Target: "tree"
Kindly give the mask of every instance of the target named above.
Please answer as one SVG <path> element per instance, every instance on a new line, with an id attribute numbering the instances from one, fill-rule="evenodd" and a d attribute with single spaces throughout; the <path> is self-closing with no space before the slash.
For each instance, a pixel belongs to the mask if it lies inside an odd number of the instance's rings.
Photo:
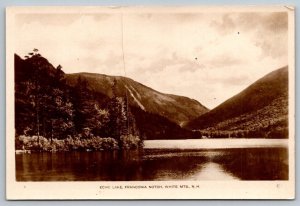
<path id="1" fill-rule="evenodd" d="M 74 110 L 73 105 L 65 91 L 58 88 L 52 88 L 51 93 L 43 95 L 43 111 L 42 115 L 43 119 L 43 126 L 46 137 L 47 135 L 52 141 L 53 137 L 60 139 L 66 138 L 68 134 L 74 134 L 74 124 L 73 120 L 74 116 Z"/>
<path id="2" fill-rule="evenodd" d="M 15 85 L 15 116 L 16 134 L 24 134 L 24 133 L 33 135 L 35 131 L 36 119 L 35 111 L 34 90 L 34 85 L 32 81 L 28 80 L 19 83 Z"/>
<path id="3" fill-rule="evenodd" d="M 38 54 L 39 50 L 35 48 L 34 47 L 33 52 L 34 54 Z"/>
<path id="4" fill-rule="evenodd" d="M 75 117 L 74 119 L 76 127 L 77 132 L 80 133 L 84 130 L 90 129 L 91 133 L 97 135 L 101 135 L 103 127 L 107 124 L 108 120 L 108 111 L 101 108 L 99 103 L 96 99 L 92 92 L 89 90 L 87 81 L 79 77 L 73 91 L 74 104 L 75 112 Z"/>
<path id="5" fill-rule="evenodd" d="M 27 117 L 25 116 L 20 116 L 22 110 L 22 106 L 26 106 L 28 114 L 33 114 L 32 126 L 23 126 L 19 130 L 27 131 L 31 130 L 38 136 L 37 140 L 39 143 L 40 135 L 52 139 L 53 137 L 62 138 L 66 137 L 66 135 L 74 133 L 74 124 L 73 120 L 74 114 L 74 109 L 70 97 L 69 91 L 66 85 L 64 75 L 60 65 L 56 69 L 44 58 L 39 55 L 38 49 L 34 49 L 31 57 L 22 62 L 22 68 L 18 68 L 18 70 L 23 70 L 27 72 L 26 76 L 22 74 L 23 78 L 16 86 L 16 112 L 18 123 L 19 123 Z"/>
<path id="6" fill-rule="evenodd" d="M 119 141 L 120 140 L 120 136 L 124 135 L 128 135 L 128 121 L 127 110 L 124 98 L 122 97 L 117 96 L 117 82 L 115 78 L 112 87 L 113 96 L 109 102 L 107 106 L 108 111 L 109 115 L 109 120 L 106 129 L 106 133 L 107 135 L 112 137 Z"/>
<path id="7" fill-rule="evenodd" d="M 127 125 L 127 119 L 125 105 L 124 99 L 121 97 L 113 97 L 110 101 L 108 105 L 109 120 L 107 126 L 107 131 L 106 129 L 107 135 L 108 135 L 116 139 L 118 141 L 121 135 L 126 135 L 128 134 Z"/>

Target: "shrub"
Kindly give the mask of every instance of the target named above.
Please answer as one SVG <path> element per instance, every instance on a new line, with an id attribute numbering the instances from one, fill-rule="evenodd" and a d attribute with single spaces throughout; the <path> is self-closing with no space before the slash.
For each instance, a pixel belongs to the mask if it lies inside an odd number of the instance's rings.
<path id="1" fill-rule="evenodd" d="M 69 136 L 64 140 L 52 139 L 52 141 L 41 136 L 39 138 L 39 142 L 37 136 L 27 136 L 23 135 L 16 137 L 15 141 L 16 149 L 30 150 L 35 151 L 60 151 L 83 150 L 91 150 L 95 151 L 106 150 L 113 150 L 122 148 L 123 149 L 134 149 L 142 146 L 142 142 L 138 136 L 129 135 L 127 136 L 121 136 L 119 144 L 114 138 L 108 137 L 104 138 L 98 137 L 94 137 L 87 139 L 83 139 L 78 136 L 73 137 Z"/>
<path id="2" fill-rule="evenodd" d="M 106 150 L 107 149 L 119 149 L 118 143 L 114 138 L 108 137 L 106 138 L 98 138 L 102 140 L 101 144 L 102 148 L 102 149 Z"/>
<path id="3" fill-rule="evenodd" d="M 17 136 L 16 144 L 19 148 L 17 149 L 34 150 L 42 150 L 42 143 L 46 142 L 47 140 L 47 139 L 41 136 L 39 138 L 40 141 L 38 143 L 38 137 L 36 136 L 30 136 L 22 135 L 18 137 Z"/>
<path id="4" fill-rule="evenodd" d="M 64 140 L 53 139 L 52 142 L 51 144 L 50 142 L 51 147 L 51 151 L 67 151 L 68 149 L 67 145 L 65 144 Z"/>
<path id="5" fill-rule="evenodd" d="M 122 135 L 120 138 L 120 142 L 121 148 L 126 149 L 135 149 L 141 147 L 143 144 L 140 138 L 138 137 L 140 136 L 136 136 L 129 134 L 131 135 Z"/>

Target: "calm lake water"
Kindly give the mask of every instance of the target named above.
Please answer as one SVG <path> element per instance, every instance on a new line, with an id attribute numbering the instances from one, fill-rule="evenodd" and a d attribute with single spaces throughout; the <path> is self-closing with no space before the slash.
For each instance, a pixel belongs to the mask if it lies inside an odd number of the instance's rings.
<path id="1" fill-rule="evenodd" d="M 243 143 L 242 140 L 225 141 L 225 142 L 211 140 L 207 143 L 208 140 L 202 141 L 203 148 L 200 148 L 201 142 L 198 147 L 195 140 L 173 140 L 164 141 L 157 140 L 153 141 L 145 141 L 145 149 L 138 151 L 112 151 L 90 152 L 69 152 L 47 153 L 16 154 L 16 175 L 17 181 L 130 181 L 153 180 L 288 180 L 288 157 L 287 140 L 272 140 L 267 144 L 261 140 Z"/>

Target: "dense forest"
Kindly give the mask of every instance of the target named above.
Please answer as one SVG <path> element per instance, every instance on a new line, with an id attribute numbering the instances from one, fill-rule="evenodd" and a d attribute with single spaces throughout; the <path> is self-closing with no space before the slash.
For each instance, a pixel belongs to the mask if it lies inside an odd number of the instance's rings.
<path id="1" fill-rule="evenodd" d="M 39 54 L 36 48 L 24 60 L 15 54 L 15 115 L 16 145 L 17 149 L 21 149 L 52 150 L 87 149 L 106 149 L 129 148 L 137 148 L 142 146 L 142 139 L 138 129 L 136 127 L 135 120 L 128 106 L 125 102 L 125 96 L 118 96 L 113 94 L 111 98 L 89 91 L 87 82 L 79 77 L 75 86 L 71 87 L 66 84 L 65 75 L 60 64 L 56 69 L 43 57 Z M 115 82 L 111 87 L 114 92 Z"/>
<path id="2" fill-rule="evenodd" d="M 34 49 L 24 59 L 15 54 L 15 115 L 16 149 L 41 150 L 92 150 L 141 148 L 145 139 L 166 139 L 199 138 L 200 134 L 180 127 L 177 123 L 190 118 L 207 110 L 207 109 L 194 100 L 174 95 L 164 95 L 129 79 L 102 75 L 110 81 L 101 81 L 98 74 L 96 79 L 90 79 L 84 74 L 69 75 L 63 72 L 62 66 L 55 67 L 45 58 L 39 54 L 38 50 Z M 141 93 L 149 95 L 136 104 L 138 98 L 129 93 L 132 89 L 136 92 L 142 89 Z M 100 84 L 106 89 L 94 89 L 96 84 Z M 152 95 L 160 96 L 162 102 L 158 102 L 159 98 L 147 97 Z M 169 102 L 178 106 L 171 108 Z M 175 100 L 186 103 L 176 104 Z M 196 115 L 192 110 L 199 111 Z M 145 106 L 141 107 L 142 102 Z"/>

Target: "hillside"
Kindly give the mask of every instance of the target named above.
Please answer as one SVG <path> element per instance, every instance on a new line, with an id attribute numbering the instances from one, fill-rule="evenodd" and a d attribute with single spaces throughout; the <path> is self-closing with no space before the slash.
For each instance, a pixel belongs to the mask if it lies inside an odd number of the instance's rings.
<path id="1" fill-rule="evenodd" d="M 199 137 L 199 133 L 193 132 L 180 127 L 179 124 L 192 119 L 196 117 L 195 110 L 200 114 L 208 110 L 195 100 L 184 97 L 173 95 L 160 93 L 133 80 L 123 77 L 115 77 L 98 74 L 65 74 L 59 65 L 56 69 L 47 59 L 36 53 L 24 59 L 15 54 L 15 120 L 16 136 L 25 134 L 31 136 L 40 135 L 48 139 L 52 138 L 65 139 L 70 136 L 87 135 L 83 132 L 87 130 L 95 136 L 104 137 L 111 137 L 118 139 L 124 134 L 128 134 L 138 135 L 145 139 L 168 139 L 195 138 Z M 128 105 L 125 97 L 126 91 L 128 95 Z"/>
<path id="2" fill-rule="evenodd" d="M 259 135 L 265 137 L 276 137 L 287 138 L 288 128 L 288 66 L 274 71 L 261 78 L 244 90 L 207 113 L 188 123 L 185 127 L 194 130 L 219 131 L 241 131 L 248 134 L 242 134 L 248 137 L 249 135 Z"/>
<path id="3" fill-rule="evenodd" d="M 144 85 L 129 78 L 118 76 L 110 76 L 101 74 L 83 73 L 78 73 L 76 74 L 67 74 L 66 77 L 67 83 L 71 86 L 75 86 L 79 77 L 82 79 L 87 81 L 88 87 L 91 91 L 104 94 L 109 97 L 113 96 L 112 95 L 112 85 L 114 84 L 114 80 L 116 80 L 116 92 L 118 96 L 125 96 L 126 92 L 127 92 L 129 103 L 129 105 L 137 107 L 146 112 L 162 116 L 175 123 L 179 125 L 182 125 L 192 120 L 202 114 L 206 113 L 209 110 L 197 101 L 186 97 L 169 94 L 164 94 L 154 90 Z"/>

